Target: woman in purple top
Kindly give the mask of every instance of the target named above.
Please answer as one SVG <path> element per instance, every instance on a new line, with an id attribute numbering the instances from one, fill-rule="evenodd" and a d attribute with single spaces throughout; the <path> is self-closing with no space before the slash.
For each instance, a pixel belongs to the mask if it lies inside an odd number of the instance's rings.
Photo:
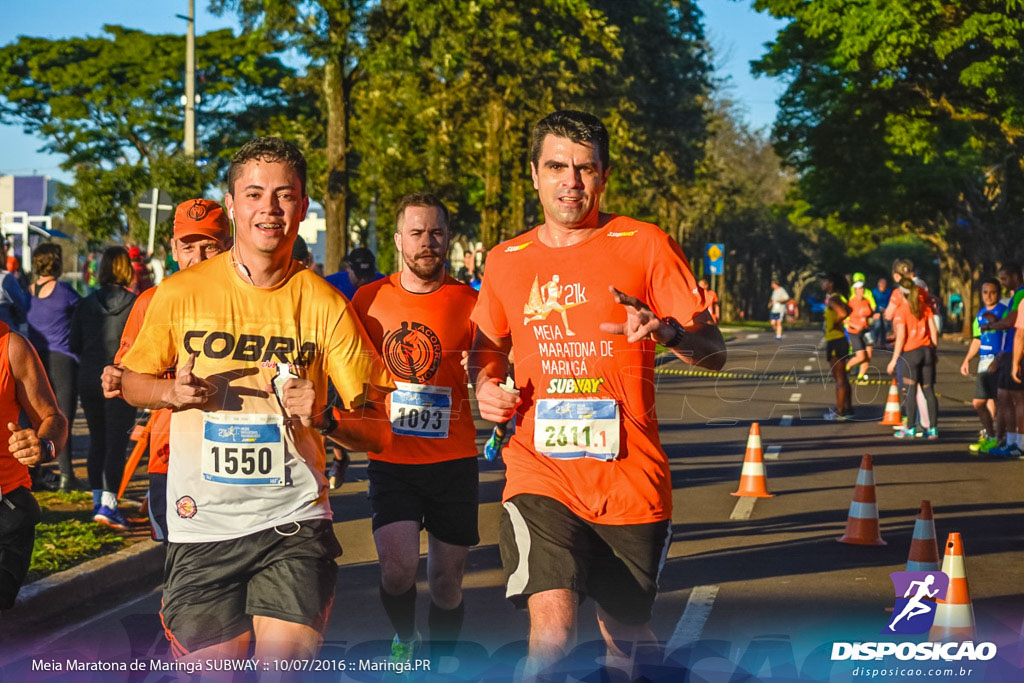
<path id="1" fill-rule="evenodd" d="M 37 279 L 31 288 L 32 302 L 27 316 L 29 327 L 29 339 L 38 352 L 56 397 L 60 410 L 67 416 L 69 424 L 69 437 L 58 457 L 60 472 L 60 491 L 69 491 L 78 489 L 71 463 L 71 446 L 70 427 L 76 414 L 78 358 L 70 351 L 69 338 L 72 315 L 81 297 L 68 284 L 58 281 L 63 272 L 62 251 L 59 245 L 47 243 L 37 246 L 32 255 L 33 273 Z"/>

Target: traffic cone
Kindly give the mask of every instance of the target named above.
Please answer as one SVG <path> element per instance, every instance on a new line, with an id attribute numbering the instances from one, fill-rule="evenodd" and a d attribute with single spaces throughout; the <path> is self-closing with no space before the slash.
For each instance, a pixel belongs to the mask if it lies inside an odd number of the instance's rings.
<path id="1" fill-rule="evenodd" d="M 973 639 L 975 622 L 972 604 L 970 600 L 961 535 L 957 532 L 953 532 L 947 537 L 946 548 L 941 570 L 949 577 L 949 586 L 945 599 L 937 600 L 936 613 L 929 635 L 929 641 L 961 641 Z"/>
<path id="2" fill-rule="evenodd" d="M 906 571 L 939 571 L 939 560 L 932 509 L 930 501 L 924 499 L 921 503 L 920 512 L 916 519 L 906 567 Z"/>
<path id="3" fill-rule="evenodd" d="M 862 459 L 855 487 L 854 497 L 849 509 L 845 533 L 838 541 L 844 543 L 862 545 L 888 545 L 880 536 L 879 520 L 875 492 L 875 485 L 871 455 L 865 454 Z"/>
<path id="4" fill-rule="evenodd" d="M 884 414 L 880 424 L 886 426 L 890 426 L 897 427 L 902 426 L 902 417 L 900 407 L 900 400 L 899 389 L 895 377 L 891 383 L 886 402 Z"/>
<path id="5" fill-rule="evenodd" d="M 773 497 L 767 490 L 759 423 L 753 422 L 750 428 L 738 491 L 732 493 L 733 496 L 756 497 Z"/>

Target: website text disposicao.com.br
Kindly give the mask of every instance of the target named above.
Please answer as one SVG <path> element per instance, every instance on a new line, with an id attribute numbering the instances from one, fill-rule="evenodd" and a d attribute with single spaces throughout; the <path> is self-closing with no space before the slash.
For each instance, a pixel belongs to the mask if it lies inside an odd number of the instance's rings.
<path id="1" fill-rule="evenodd" d="M 886 677 L 917 678 L 940 677 L 945 678 L 962 677 L 968 680 L 973 672 L 973 667 L 956 666 L 952 667 L 922 667 L 918 668 L 901 666 L 877 667 L 858 666 L 853 669 L 851 673 L 853 677 L 869 679 Z"/>

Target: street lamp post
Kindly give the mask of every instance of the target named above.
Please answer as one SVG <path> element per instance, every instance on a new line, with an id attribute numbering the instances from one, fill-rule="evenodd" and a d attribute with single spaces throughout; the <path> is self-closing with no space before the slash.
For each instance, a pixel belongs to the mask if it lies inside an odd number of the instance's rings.
<path id="1" fill-rule="evenodd" d="M 189 0 L 188 16 L 176 15 L 188 22 L 186 41 L 185 109 L 184 150 L 189 157 L 194 157 L 196 152 L 195 129 L 195 25 L 194 0 Z"/>

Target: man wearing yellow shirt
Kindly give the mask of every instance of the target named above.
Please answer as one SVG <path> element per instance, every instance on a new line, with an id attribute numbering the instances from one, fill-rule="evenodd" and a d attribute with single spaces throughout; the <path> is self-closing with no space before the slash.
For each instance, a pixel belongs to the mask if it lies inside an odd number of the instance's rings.
<path id="1" fill-rule="evenodd" d="M 318 650 L 333 600 L 340 547 L 332 529 L 321 434 L 355 450 L 381 449 L 387 437 L 387 422 L 376 401 L 390 382 L 359 321 L 346 300 L 325 281 L 291 258 L 293 244 L 308 205 L 305 161 L 297 147 L 275 138 L 257 138 L 244 145 L 231 162 L 225 205 L 235 226 L 235 247 L 166 280 L 157 291 L 134 346 L 124 357 L 123 393 L 128 403 L 149 408 L 172 407 L 168 492 L 169 544 L 161 616 L 175 655 L 190 660 L 246 657 L 252 640 L 259 660 L 309 658 Z M 344 410 L 325 410 L 328 377 L 338 390 Z M 177 371 L 174 379 L 159 378 L 168 368 Z"/>

